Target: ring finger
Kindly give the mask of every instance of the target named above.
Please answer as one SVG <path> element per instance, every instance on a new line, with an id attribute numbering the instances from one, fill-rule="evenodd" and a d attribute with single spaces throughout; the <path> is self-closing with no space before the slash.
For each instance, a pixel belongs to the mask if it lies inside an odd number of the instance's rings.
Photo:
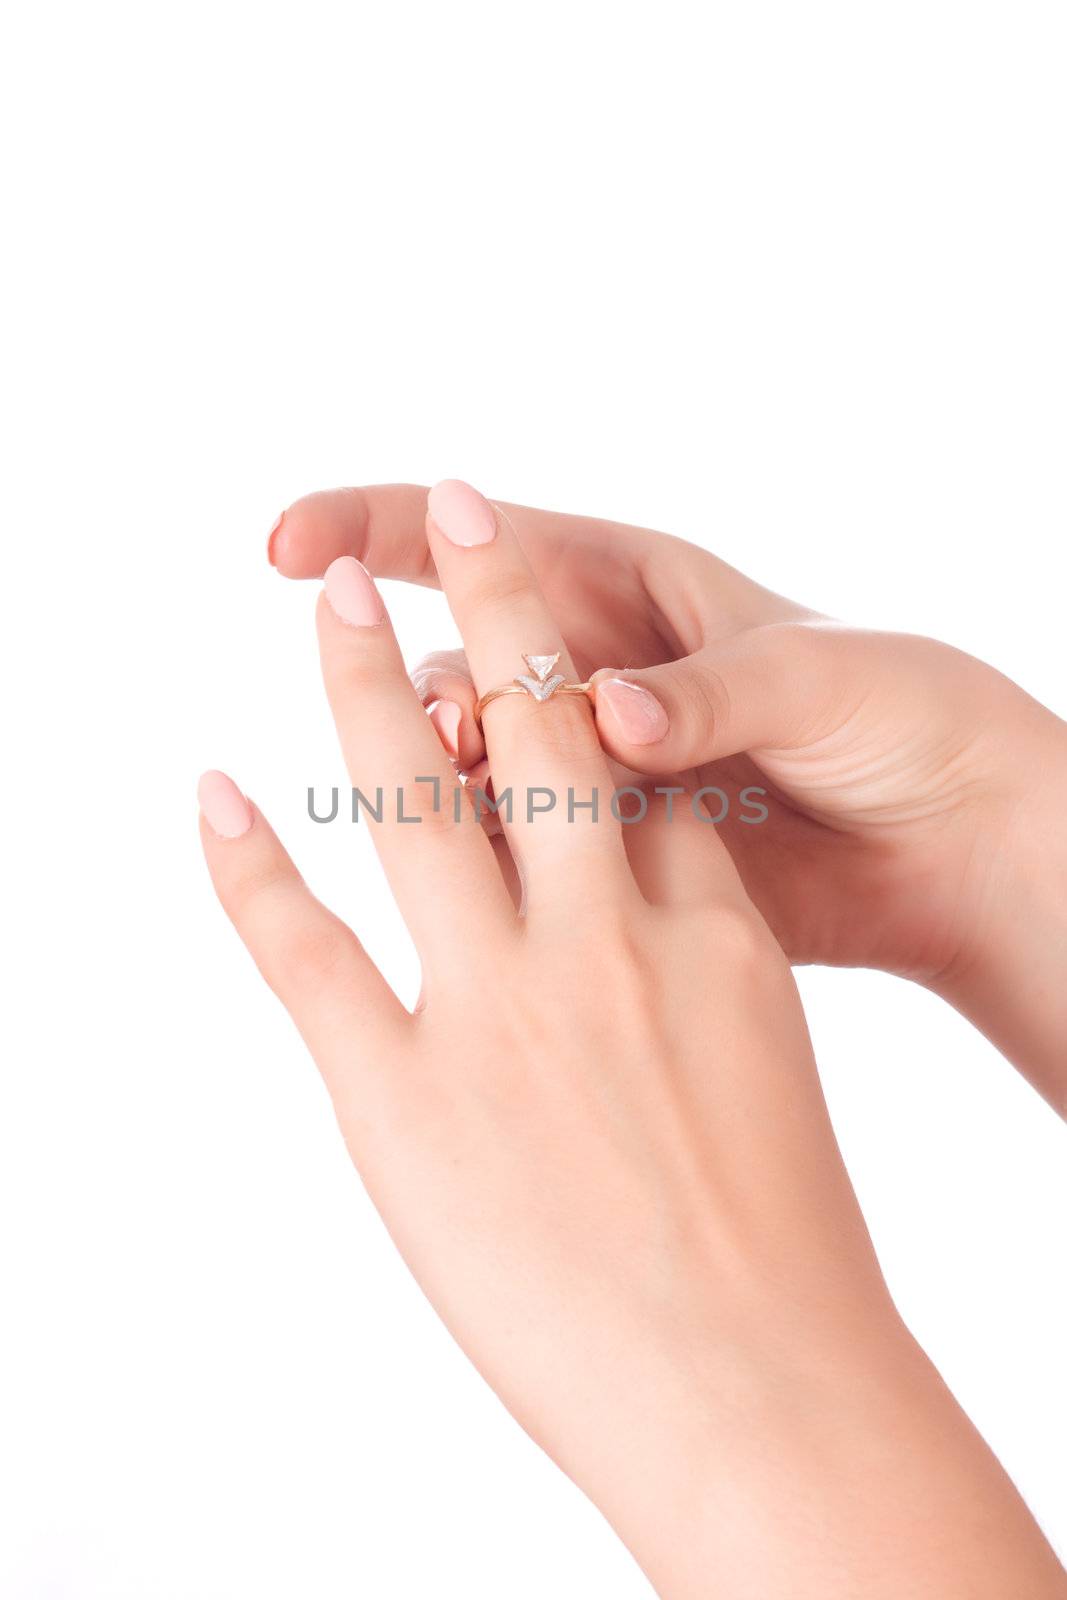
<path id="1" fill-rule="evenodd" d="M 482 730 L 504 828 L 521 869 L 530 909 L 549 894 L 567 894 L 580 877 L 586 895 L 593 875 L 601 885 L 631 883 L 619 826 L 611 811 L 613 788 L 609 766 L 598 740 L 591 706 L 585 694 L 565 694 L 558 689 L 541 702 L 529 693 L 516 692 L 493 700 L 483 711 Z M 573 662 L 508 519 L 466 483 L 448 479 L 429 492 L 427 536 L 444 592 L 461 633 L 474 685 L 481 696 L 498 687 L 515 687 L 515 677 L 576 680 Z M 543 657 L 543 662 L 526 663 L 526 656 Z"/>

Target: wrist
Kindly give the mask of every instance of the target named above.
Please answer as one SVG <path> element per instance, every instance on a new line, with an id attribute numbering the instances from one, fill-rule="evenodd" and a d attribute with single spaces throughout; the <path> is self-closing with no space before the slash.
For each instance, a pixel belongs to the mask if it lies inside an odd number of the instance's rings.
<path id="1" fill-rule="evenodd" d="M 928 986 L 972 1021 L 1034 1084 L 1062 1115 L 1067 1116 L 1067 830 L 1063 823 L 1067 799 L 1067 726 L 1045 711 L 1040 740 L 1026 752 L 1002 792 L 990 801 L 975 825 L 970 879 L 973 891 L 965 911 L 966 932 L 956 957 Z"/>
<path id="2" fill-rule="evenodd" d="M 1024 1580 L 1035 1600 L 1062 1600 L 1067 1590 L 1062 1570 L 1009 1479 L 897 1317 L 879 1314 L 861 1336 L 813 1346 L 800 1328 L 780 1326 L 779 1337 L 723 1372 L 716 1392 L 692 1397 L 689 1425 L 645 1460 L 644 1493 L 638 1505 L 604 1509 L 664 1600 L 697 1600 L 713 1592 L 731 1600 L 764 1600 L 768 1594 L 789 1594 L 796 1600 L 825 1600 L 826 1594 L 863 1593 L 870 1600 L 894 1600 L 906 1592 L 998 1600 Z"/>

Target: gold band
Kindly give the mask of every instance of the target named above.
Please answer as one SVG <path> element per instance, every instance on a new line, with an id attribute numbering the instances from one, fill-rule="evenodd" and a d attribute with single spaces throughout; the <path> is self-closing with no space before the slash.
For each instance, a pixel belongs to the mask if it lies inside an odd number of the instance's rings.
<path id="1" fill-rule="evenodd" d="M 488 691 L 477 700 L 474 709 L 475 722 L 480 726 L 484 709 L 493 701 L 506 695 L 522 695 L 528 698 L 535 698 L 528 689 L 518 682 L 494 688 Z M 564 695 L 586 695 L 592 702 L 595 698 L 595 685 L 591 682 L 583 683 L 561 683 L 543 698 L 548 699 Z"/>

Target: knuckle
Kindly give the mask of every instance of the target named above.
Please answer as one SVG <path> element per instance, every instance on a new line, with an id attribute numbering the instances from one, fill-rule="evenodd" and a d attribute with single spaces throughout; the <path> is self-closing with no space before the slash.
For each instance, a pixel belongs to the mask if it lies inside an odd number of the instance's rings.
<path id="1" fill-rule="evenodd" d="M 421 664 L 411 672 L 411 683 L 421 703 L 428 708 L 437 700 L 442 697 L 444 680 L 440 670 L 432 667 L 423 667 Z"/>
<path id="2" fill-rule="evenodd" d="M 289 981 L 301 987 L 313 990 L 322 988 L 334 981 L 344 968 L 349 951 L 349 940 L 343 929 L 330 918 L 304 918 L 291 922 L 278 949 L 278 967 Z"/>
<path id="3" fill-rule="evenodd" d="M 360 730 L 360 736 L 371 736 L 382 723 L 395 722 L 398 683 L 406 697 L 411 695 L 411 685 L 402 669 L 378 659 L 357 657 L 342 661 L 324 662 L 324 681 L 328 699 L 339 731 Z"/>
<path id="4" fill-rule="evenodd" d="M 345 660 L 333 663 L 330 672 L 331 690 L 347 697 L 380 694 L 394 685 L 398 680 L 402 681 L 398 664 L 391 656 L 385 657 L 377 651 L 362 651 L 355 654 L 346 655 Z"/>
<path id="5" fill-rule="evenodd" d="M 231 914 L 237 919 L 247 918 L 260 909 L 268 907 L 277 897 L 282 896 L 291 880 L 291 869 L 275 862 L 251 861 L 243 864 L 228 883 L 226 897 Z"/>
<path id="6" fill-rule="evenodd" d="M 410 678 L 421 700 L 426 703 L 446 693 L 454 693 L 458 687 L 472 694 L 473 688 L 465 655 L 460 651 L 434 651 L 422 657 L 411 670 Z"/>
<path id="7" fill-rule="evenodd" d="M 301 879 L 289 868 L 267 863 L 244 873 L 230 885 L 228 909 L 271 987 L 280 993 L 284 988 L 322 989 L 341 971 L 351 950 L 352 935 L 343 923 L 310 897 Z"/>
<path id="8" fill-rule="evenodd" d="M 611 929 L 611 961 L 616 973 L 629 980 L 634 991 L 638 991 L 644 986 L 644 982 L 651 972 L 645 941 L 638 936 L 630 919 L 624 915 L 621 910 L 614 916 L 608 915 L 608 922 Z"/>
<path id="9" fill-rule="evenodd" d="M 420 701 L 427 709 L 436 701 L 449 700 L 462 706 L 472 705 L 475 698 L 473 687 L 469 680 L 444 669 L 430 668 L 424 671 L 417 669 L 412 673 L 412 684 Z"/>
<path id="10" fill-rule="evenodd" d="M 726 684 L 719 672 L 709 665 L 700 663 L 691 674 L 689 683 L 688 706 L 689 713 L 699 728 L 720 731 L 729 722 L 730 698 Z"/>
<path id="11" fill-rule="evenodd" d="M 580 937 L 583 947 L 583 975 L 588 994 L 611 993 L 613 1021 L 633 1019 L 659 1011 L 662 1006 L 662 977 L 653 955 L 646 921 L 630 902 L 608 897 L 596 899 L 595 907 L 587 901 L 577 905 L 571 900 L 542 904 L 523 934 L 535 944 L 534 961 L 539 965 L 544 951 L 551 962 L 558 953 L 562 939 L 567 933 Z"/>
<path id="12" fill-rule="evenodd" d="M 605 958 L 608 971 L 600 975 L 600 982 L 608 985 L 613 996 L 614 1019 L 620 1023 L 628 1040 L 637 1041 L 657 1032 L 663 1015 L 663 989 L 660 969 L 647 942 L 634 927 L 631 921 L 627 927 L 620 918 L 611 935 L 610 952 Z"/>
<path id="13" fill-rule="evenodd" d="M 444 783 L 418 782 L 399 786 L 397 799 L 400 804 L 397 812 L 405 820 L 400 824 L 401 828 L 411 826 L 434 832 L 447 832 L 456 826 L 451 801 L 451 792 Z"/>
<path id="14" fill-rule="evenodd" d="M 484 612 L 491 617 L 514 612 L 522 603 L 528 601 L 534 590 L 533 582 L 528 572 L 520 569 L 508 568 L 501 571 L 490 572 L 472 580 L 466 598 L 472 610 L 480 614 Z"/>

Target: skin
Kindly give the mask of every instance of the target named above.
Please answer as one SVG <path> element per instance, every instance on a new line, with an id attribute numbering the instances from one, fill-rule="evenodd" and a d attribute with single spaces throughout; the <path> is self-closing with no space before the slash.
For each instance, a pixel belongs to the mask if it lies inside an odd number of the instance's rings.
<path id="1" fill-rule="evenodd" d="M 719 830 L 749 893 L 792 962 L 875 967 L 913 979 L 941 994 L 983 1030 L 1062 1114 L 1067 1115 L 1067 915 L 1067 848 L 1059 810 L 1067 785 L 1067 726 L 996 670 L 936 640 L 846 628 L 761 587 L 702 549 L 649 529 L 503 504 L 557 619 L 580 677 L 623 678 L 653 694 L 668 716 L 668 731 L 650 743 L 631 740 L 605 698 L 596 702 L 600 742 L 623 770 L 736 792 L 749 783 L 768 788 L 769 822 L 755 829 L 740 822 L 736 807 Z M 438 579 L 423 527 L 425 490 L 400 484 L 309 495 L 288 508 L 272 538 L 271 558 L 288 577 L 319 576 L 335 555 L 354 552 L 378 575 L 434 585 Z M 463 652 L 439 652 L 416 667 L 414 679 L 424 704 L 454 703 L 462 713 L 453 750 L 461 769 L 485 777 L 485 748 L 472 714 L 475 693 Z"/>
<path id="2" fill-rule="evenodd" d="M 200 823 L 205 855 L 219 898 L 267 980 L 293 1016 L 324 1075 L 346 1143 L 399 1249 L 452 1333 L 519 1421 L 601 1508 L 664 1597 L 766 1600 L 766 1596 L 1000 1600 L 1008 1593 L 1063 1600 L 1067 1579 L 1013 1488 L 902 1325 L 888 1295 L 831 1130 L 792 973 L 721 839 L 694 818 L 669 826 L 659 811 L 642 824 L 642 871 L 635 874 L 622 827 L 610 817 L 514 814 L 500 836 L 524 888 L 519 915 L 491 842 L 469 809 L 432 811 L 416 773 L 452 785 L 453 769 L 407 675 L 385 612 L 349 561 L 339 564 L 317 609 L 323 675 L 353 785 L 404 789 L 406 827 L 388 807 L 375 841 L 424 966 L 423 996 L 414 1016 L 403 1009 L 348 929 L 312 897 L 262 815 L 235 794 Z M 492 541 L 460 549 L 428 518 L 422 534 L 461 632 L 474 681 L 482 690 L 513 675 L 516 638 L 561 654 L 569 677 L 577 668 L 508 518 L 496 513 Z M 510 698 L 489 709 L 484 728 L 496 786 L 612 789 L 612 777 L 587 700 Z"/>

